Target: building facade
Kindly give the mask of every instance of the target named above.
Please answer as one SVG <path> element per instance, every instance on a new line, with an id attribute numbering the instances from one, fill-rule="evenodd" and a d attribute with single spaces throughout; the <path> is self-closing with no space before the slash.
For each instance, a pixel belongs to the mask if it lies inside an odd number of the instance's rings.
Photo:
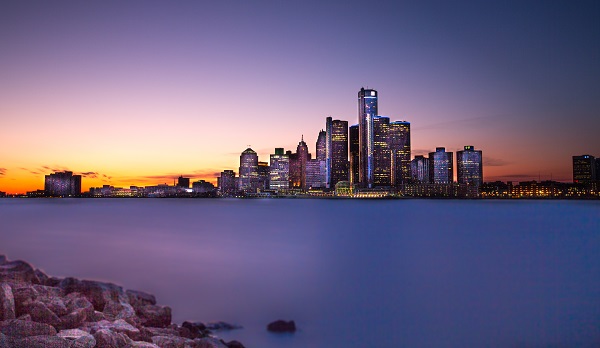
<path id="1" fill-rule="evenodd" d="M 458 184 L 481 186 L 483 183 L 483 175 L 482 150 L 475 150 L 473 146 L 464 146 L 464 150 L 460 151 L 457 151 L 457 180 Z"/>
<path id="2" fill-rule="evenodd" d="M 235 171 L 231 170 L 224 170 L 218 179 L 218 186 L 222 195 L 234 195 L 237 190 Z"/>
<path id="3" fill-rule="evenodd" d="M 308 145 L 304 142 L 303 136 L 297 147 L 296 153 L 293 154 L 289 153 L 290 163 L 290 188 L 295 188 L 299 189 L 306 190 L 306 165 L 307 161 L 311 158 L 311 154 L 308 151 Z"/>
<path id="4" fill-rule="evenodd" d="M 596 167 L 597 167 L 596 163 L 597 161 L 594 156 L 588 155 L 583 155 L 579 156 L 572 156 L 573 166 L 573 183 L 589 183 L 597 179 Z"/>
<path id="5" fill-rule="evenodd" d="M 348 143 L 348 122 L 340 120 L 332 120 L 331 123 L 331 152 L 330 150 L 331 175 L 328 181 L 329 183 L 328 187 L 333 189 L 338 182 L 343 181 L 349 181 Z"/>
<path id="6" fill-rule="evenodd" d="M 444 147 L 437 147 L 435 152 L 429 152 L 429 167 L 430 173 L 429 175 L 430 183 L 437 184 L 453 184 L 453 152 L 446 152 Z"/>
<path id="7" fill-rule="evenodd" d="M 429 159 L 421 155 L 417 155 L 411 162 L 411 176 L 412 180 L 416 183 L 422 184 L 426 184 L 430 182 L 429 177 Z"/>
<path id="8" fill-rule="evenodd" d="M 373 186 L 390 186 L 391 172 L 391 168 L 390 151 L 388 143 L 389 125 L 389 117 L 383 116 L 375 116 L 373 119 Z"/>
<path id="9" fill-rule="evenodd" d="M 378 114 L 377 110 L 378 106 L 377 91 L 370 89 L 361 88 L 358 94 L 358 114 L 359 136 L 359 185 L 363 187 L 372 188 L 374 183 L 374 146 L 373 119 Z"/>
<path id="10" fill-rule="evenodd" d="M 410 123 L 406 121 L 394 121 L 389 123 L 388 134 L 388 142 L 391 162 L 390 165 L 391 169 L 390 180 L 391 185 L 396 187 L 409 182 L 411 175 L 411 151 L 410 128 Z"/>
<path id="11" fill-rule="evenodd" d="M 273 190 L 282 191 L 288 190 L 290 182 L 289 178 L 290 168 L 290 162 L 289 155 L 284 153 L 284 148 L 276 148 L 275 153 L 270 155 L 270 163 L 269 176 L 270 174 L 269 188 Z"/>
<path id="12" fill-rule="evenodd" d="M 258 156 L 256 152 L 250 148 L 247 148 L 240 156 L 240 162 L 239 173 L 238 186 L 239 190 L 243 191 L 247 193 L 256 193 L 260 186 L 260 184 L 258 169 Z"/>
<path id="13" fill-rule="evenodd" d="M 190 180 L 189 178 L 185 178 L 182 176 L 180 176 L 177 181 L 177 186 L 180 187 L 185 188 L 189 188 L 190 186 Z"/>
<path id="14" fill-rule="evenodd" d="M 76 196 L 81 194 L 81 175 L 73 175 L 73 172 L 69 171 L 65 171 L 63 172 L 57 172 L 45 176 L 45 180 L 44 191 L 46 195 L 51 196 Z"/>
<path id="15" fill-rule="evenodd" d="M 315 159 L 309 159 L 306 164 L 306 189 L 322 189 L 326 188 L 325 171 L 325 166 L 326 162 Z"/>
<path id="16" fill-rule="evenodd" d="M 349 180 L 351 185 L 358 184 L 359 182 L 359 125 L 353 125 L 349 127 Z"/>
<path id="17" fill-rule="evenodd" d="M 263 162 L 259 161 L 258 164 L 258 173 L 259 185 L 258 183 L 259 190 L 264 190 L 269 189 L 270 185 L 270 166 L 268 162 Z"/>

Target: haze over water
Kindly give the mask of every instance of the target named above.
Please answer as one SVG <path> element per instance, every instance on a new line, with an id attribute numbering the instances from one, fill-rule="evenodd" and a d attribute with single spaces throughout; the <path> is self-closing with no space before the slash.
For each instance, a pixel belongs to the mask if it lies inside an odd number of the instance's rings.
<path id="1" fill-rule="evenodd" d="M 223 320 L 244 325 L 244 329 L 218 334 L 227 340 L 238 339 L 248 347 L 465 347 L 469 346 L 534 347 L 563 346 L 594 347 L 600 345 L 600 201 L 337 200 L 279 199 L 268 200 L 206 199 L 51 199 L 44 200 L 4 199 L 0 201 L 0 252 L 12 259 L 24 259 L 51 275 L 103 280 L 156 294 L 159 303 L 173 307 L 173 322 Z M 264 330 L 267 323 L 277 319 L 295 319 L 300 331 L 292 335 L 273 335 Z"/>

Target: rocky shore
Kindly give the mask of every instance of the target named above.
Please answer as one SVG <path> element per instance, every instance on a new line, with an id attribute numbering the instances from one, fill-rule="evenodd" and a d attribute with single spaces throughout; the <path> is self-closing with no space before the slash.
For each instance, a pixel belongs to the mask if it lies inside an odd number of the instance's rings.
<path id="1" fill-rule="evenodd" d="M 21 348 L 134 348 L 243 348 L 242 344 L 236 341 L 226 342 L 212 335 L 209 324 L 185 322 L 179 325 L 171 323 L 171 307 L 158 305 L 154 296 L 141 291 L 125 290 L 120 286 L 110 283 L 70 278 L 58 278 L 49 276 L 24 261 L 9 261 L 4 255 L 0 255 L 0 348 L 16 347 Z"/>

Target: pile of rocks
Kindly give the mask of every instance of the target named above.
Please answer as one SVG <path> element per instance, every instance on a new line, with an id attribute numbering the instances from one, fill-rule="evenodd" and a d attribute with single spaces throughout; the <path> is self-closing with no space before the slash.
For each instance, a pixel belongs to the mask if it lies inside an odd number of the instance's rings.
<path id="1" fill-rule="evenodd" d="M 238 341 L 225 342 L 213 336 L 205 324 L 184 322 L 181 326 L 171 323 L 171 307 L 157 305 L 155 296 L 139 291 L 125 290 L 116 284 L 70 278 L 61 278 L 50 277 L 23 261 L 8 261 L 5 256 L 0 255 L 0 347 L 39 348 L 45 347 L 54 348 L 127 348 L 131 347 L 152 348 L 244 348 Z"/>

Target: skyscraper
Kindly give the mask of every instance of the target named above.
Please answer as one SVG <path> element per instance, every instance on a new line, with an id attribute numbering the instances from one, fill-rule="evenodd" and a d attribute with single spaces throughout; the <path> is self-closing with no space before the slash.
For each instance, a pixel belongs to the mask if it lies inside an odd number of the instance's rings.
<path id="1" fill-rule="evenodd" d="M 453 152 L 446 152 L 444 147 L 437 147 L 435 152 L 429 152 L 429 162 L 430 160 L 429 168 L 430 172 L 429 179 L 431 183 L 436 184 L 449 184 L 453 183 Z"/>
<path id="2" fill-rule="evenodd" d="M 325 179 L 325 161 L 321 161 L 317 159 L 309 159 L 306 163 L 306 189 L 320 189 L 325 188 L 326 184 Z"/>
<path id="3" fill-rule="evenodd" d="M 374 116 L 372 122 L 373 120 L 373 186 L 390 186 L 391 166 L 389 145 L 388 144 L 389 122 L 389 117 L 383 116 Z"/>
<path id="4" fill-rule="evenodd" d="M 358 94 L 358 114 L 359 136 L 359 185 L 370 188 L 374 185 L 374 172 L 373 153 L 374 149 L 373 128 L 373 119 L 377 114 L 377 91 L 370 89 L 361 88 Z"/>
<path id="5" fill-rule="evenodd" d="M 270 154 L 270 179 L 269 188 L 273 190 L 282 191 L 286 191 L 289 187 L 289 176 L 290 162 L 289 155 L 284 154 L 284 148 L 275 148 L 275 154 Z"/>
<path id="6" fill-rule="evenodd" d="M 592 181 L 597 180 L 596 165 L 597 161 L 594 156 L 588 155 L 583 155 L 579 156 L 572 156 L 573 164 L 573 183 L 589 183 Z"/>
<path id="7" fill-rule="evenodd" d="M 45 176 L 45 183 L 44 190 L 46 195 L 51 196 L 72 196 L 81 194 L 81 175 L 73 175 L 73 172 L 69 171 L 62 172 L 56 172 L 52 174 Z"/>
<path id="8" fill-rule="evenodd" d="M 262 190 L 269 189 L 270 183 L 269 185 L 270 177 L 270 168 L 269 163 L 259 161 L 258 164 L 258 178 L 259 182 L 258 186 L 260 190 Z"/>
<path id="9" fill-rule="evenodd" d="M 259 187 L 258 160 L 258 156 L 256 152 L 250 148 L 247 148 L 240 156 L 239 179 L 239 189 L 247 193 L 255 193 Z"/>
<path id="10" fill-rule="evenodd" d="M 325 165 L 325 176 L 326 188 L 332 188 L 331 181 L 332 175 L 331 171 L 332 171 L 332 130 L 332 121 L 333 123 L 332 117 L 326 117 L 326 129 L 325 127 L 326 134 L 326 138 L 325 142 L 326 146 Z"/>
<path id="11" fill-rule="evenodd" d="M 348 122 L 340 120 L 331 120 L 331 149 L 330 154 L 331 160 L 331 176 L 329 180 L 329 188 L 333 189 L 339 181 L 349 181 L 348 143 Z"/>
<path id="12" fill-rule="evenodd" d="M 299 143 L 295 154 L 290 154 L 290 188 L 299 188 L 305 190 L 306 188 L 306 163 L 311 157 L 310 153 L 308 152 L 308 148 L 302 137 L 301 141 Z"/>
<path id="13" fill-rule="evenodd" d="M 349 162 L 349 179 L 351 184 L 359 184 L 359 125 L 353 125 L 349 127 L 349 151 L 350 155 Z"/>
<path id="14" fill-rule="evenodd" d="M 221 174 L 218 183 L 219 188 L 222 195 L 233 195 L 236 191 L 236 185 L 235 174 L 233 170 L 224 170 Z"/>
<path id="15" fill-rule="evenodd" d="M 316 143 L 316 159 L 322 161 L 326 161 L 326 131 L 322 130 L 320 131 L 319 132 L 318 137 Z"/>
<path id="16" fill-rule="evenodd" d="M 394 121 L 389 123 L 388 140 L 391 163 L 391 183 L 394 187 L 408 182 L 411 177 L 411 151 L 410 128 L 410 123 L 406 121 Z"/>
<path id="17" fill-rule="evenodd" d="M 420 183 L 425 184 L 430 182 L 429 177 L 429 159 L 421 155 L 417 155 L 411 162 L 411 176 L 414 181 Z"/>
<path id="18" fill-rule="evenodd" d="M 189 178 L 185 178 L 182 176 L 181 175 L 178 179 L 177 184 L 178 187 L 187 188 L 189 188 L 190 184 L 190 180 Z"/>
<path id="19" fill-rule="evenodd" d="M 460 184 L 465 184 L 477 186 L 481 186 L 483 183 L 483 175 L 482 152 L 481 150 L 474 150 L 474 146 L 464 146 L 464 150 L 460 151 L 457 151 L 457 182 Z"/>

